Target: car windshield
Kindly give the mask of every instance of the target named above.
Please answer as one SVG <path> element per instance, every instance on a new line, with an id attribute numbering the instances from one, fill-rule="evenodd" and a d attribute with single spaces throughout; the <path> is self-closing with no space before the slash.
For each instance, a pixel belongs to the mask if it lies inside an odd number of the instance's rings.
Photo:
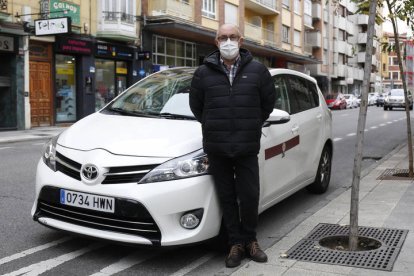
<path id="1" fill-rule="evenodd" d="M 401 89 L 397 89 L 399 90 L 391 90 L 390 95 L 393 96 L 404 96 L 404 91 Z"/>
<path id="2" fill-rule="evenodd" d="M 162 71 L 154 74 L 138 82 L 133 86 L 127 90 L 117 98 L 109 105 L 105 108 L 104 112 L 116 113 L 121 115 L 134 116 L 139 116 L 160 117 L 172 119 L 195 119 L 193 114 L 189 106 L 189 94 L 192 77 L 194 72 L 194 68 L 177 68 L 175 69 Z"/>

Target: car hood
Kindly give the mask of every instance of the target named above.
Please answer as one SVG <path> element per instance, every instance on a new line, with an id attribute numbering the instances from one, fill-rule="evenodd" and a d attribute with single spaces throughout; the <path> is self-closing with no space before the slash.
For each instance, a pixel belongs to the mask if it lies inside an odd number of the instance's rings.
<path id="1" fill-rule="evenodd" d="M 104 149 L 114 154 L 125 155 L 153 157 L 175 157 L 183 155 L 202 148 L 202 141 L 201 126 L 197 121 L 187 120 L 175 120 L 159 118 L 133 117 L 129 116 L 111 115 L 99 113 L 95 113 L 77 122 L 61 134 L 58 140 L 58 144 L 62 146 L 78 150 L 87 151 L 95 149 Z"/>

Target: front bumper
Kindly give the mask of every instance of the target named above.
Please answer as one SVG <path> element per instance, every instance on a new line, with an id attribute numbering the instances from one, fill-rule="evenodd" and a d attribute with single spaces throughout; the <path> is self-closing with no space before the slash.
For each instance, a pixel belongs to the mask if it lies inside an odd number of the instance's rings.
<path id="1" fill-rule="evenodd" d="M 115 241 L 137 244 L 161 246 L 169 246 L 194 243 L 209 239 L 217 235 L 219 231 L 221 222 L 221 214 L 211 176 L 207 175 L 178 180 L 137 185 L 137 183 L 115 184 L 86 183 L 82 180 L 78 180 L 59 171 L 54 172 L 40 160 L 37 168 L 36 185 L 36 196 L 31 213 L 34 219 L 46 226 L 83 235 Z M 115 214 L 108 215 L 101 212 L 63 205 L 59 201 L 59 189 L 65 189 L 115 198 Z M 203 214 L 200 224 L 194 229 L 185 229 L 180 224 L 180 218 L 186 212 L 203 208 Z M 109 155 L 104 158 L 100 158 L 93 163 L 105 168 L 105 162 L 115 158 L 110 153 L 103 151 L 99 155 Z M 85 160 L 80 163 L 90 163 L 92 160 Z M 87 158 L 87 156 L 79 156 L 80 160 Z M 70 154 L 71 150 L 66 150 L 65 155 Z"/>

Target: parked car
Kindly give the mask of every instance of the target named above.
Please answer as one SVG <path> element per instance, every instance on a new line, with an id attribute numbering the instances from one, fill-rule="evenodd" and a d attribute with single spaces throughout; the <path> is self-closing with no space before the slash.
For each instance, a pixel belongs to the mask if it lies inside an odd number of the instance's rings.
<path id="1" fill-rule="evenodd" d="M 371 106 L 376 104 L 377 95 L 374 93 L 369 93 L 368 96 L 368 106 Z"/>
<path id="2" fill-rule="evenodd" d="M 47 144 L 37 167 L 35 198 L 31 213 L 35 221 L 52 228 L 97 238 L 127 243 L 160 246 L 168 246 L 195 243 L 217 236 L 221 227 L 222 217 L 209 167 L 207 155 L 203 152 L 201 125 L 194 117 L 189 107 L 189 87 L 194 72 L 194 68 L 174 68 L 155 73 L 141 80 L 121 94 L 101 110 L 77 122 Z M 333 145 L 331 129 L 332 116 L 314 79 L 302 73 L 285 69 L 271 69 L 277 93 L 277 99 L 274 111 L 263 125 L 259 157 L 260 175 L 260 193 L 259 212 L 261 212 L 304 187 L 315 193 L 322 193 L 327 190 L 330 180 Z"/>
<path id="3" fill-rule="evenodd" d="M 347 105 L 345 97 L 341 94 L 335 95 L 331 94 L 327 94 L 329 95 L 326 95 L 325 100 L 328 107 L 328 108 L 333 109 L 346 109 L 347 107 Z"/>
<path id="4" fill-rule="evenodd" d="M 382 106 L 380 107 L 384 106 L 384 96 L 383 94 L 379 94 L 377 97 L 376 102 L 376 106 L 378 107 Z"/>
<path id="5" fill-rule="evenodd" d="M 347 108 L 357 108 L 358 106 L 357 97 L 355 95 L 351 94 L 343 94 L 343 95 L 345 99 L 347 104 Z"/>
<path id="6" fill-rule="evenodd" d="M 402 89 L 391 89 L 389 93 L 385 96 L 384 101 L 384 107 L 383 105 L 384 110 L 391 110 L 394 108 L 404 108 L 405 110 L 405 101 L 404 90 Z M 409 107 L 409 111 L 413 109 L 413 101 L 412 97 L 411 92 L 408 92 Z"/>

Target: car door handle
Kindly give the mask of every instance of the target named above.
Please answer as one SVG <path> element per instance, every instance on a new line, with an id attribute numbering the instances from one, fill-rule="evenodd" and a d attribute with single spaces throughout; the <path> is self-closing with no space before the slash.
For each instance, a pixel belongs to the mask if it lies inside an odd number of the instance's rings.
<path id="1" fill-rule="evenodd" d="M 295 126 L 291 129 L 292 133 L 298 132 L 297 131 L 299 130 L 299 126 Z"/>

